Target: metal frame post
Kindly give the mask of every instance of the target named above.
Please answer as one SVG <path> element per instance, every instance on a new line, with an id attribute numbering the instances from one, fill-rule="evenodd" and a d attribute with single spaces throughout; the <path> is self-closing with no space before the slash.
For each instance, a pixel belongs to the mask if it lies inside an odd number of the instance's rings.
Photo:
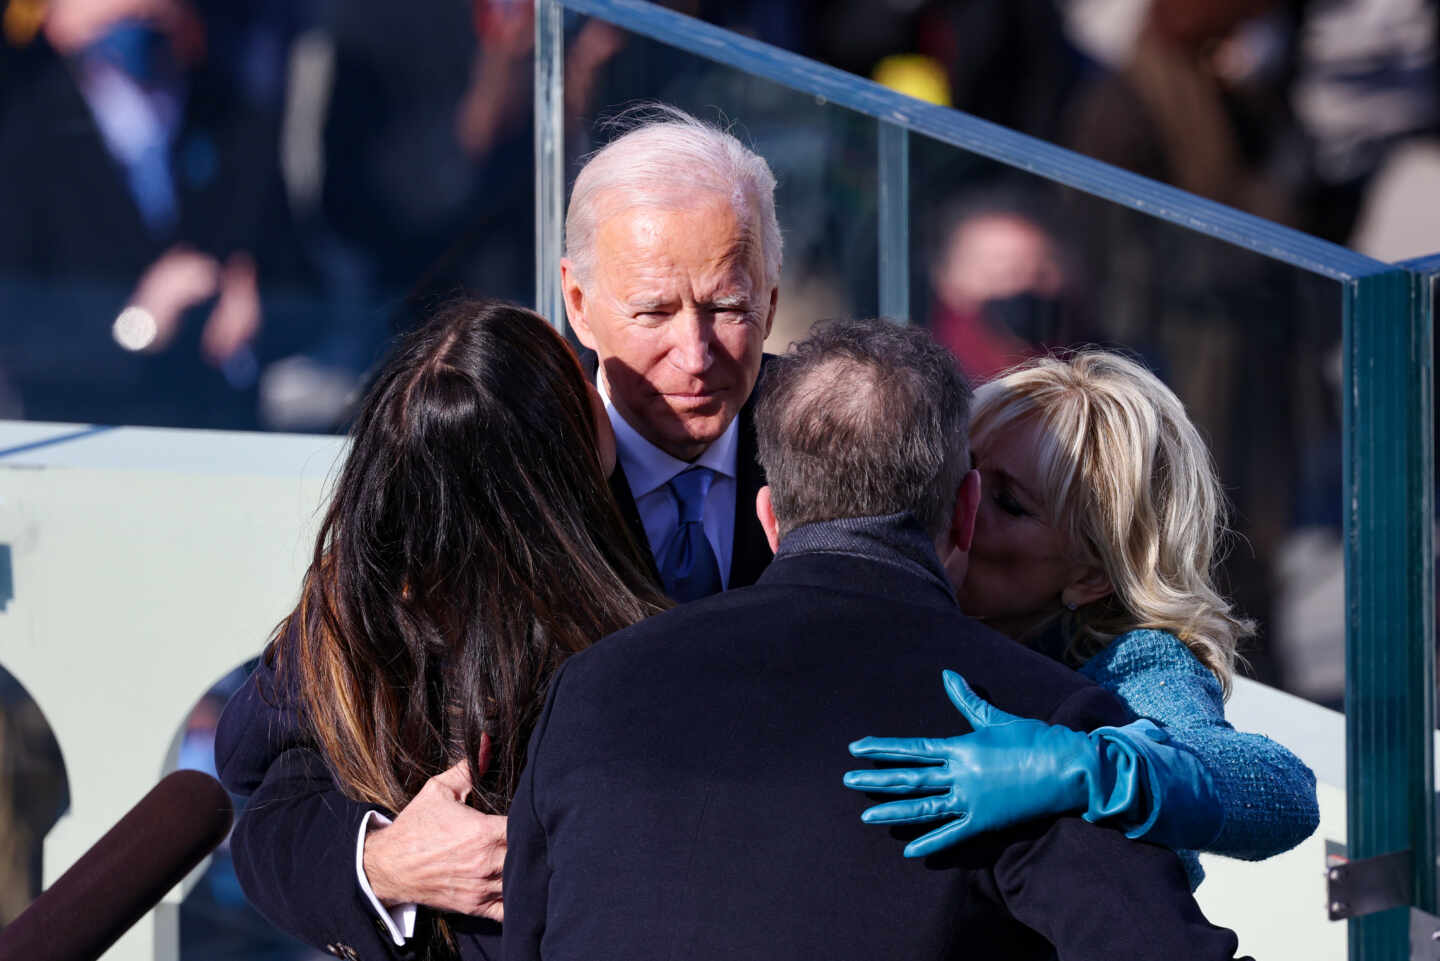
<path id="1" fill-rule="evenodd" d="M 909 146 L 908 131 L 902 126 L 881 120 L 877 122 L 878 182 L 878 258 L 879 314 L 900 324 L 910 323 L 910 259 Z"/>
<path id="2" fill-rule="evenodd" d="M 559 273 L 563 239 L 564 176 L 563 49 L 563 8 L 559 0 L 535 0 L 535 49 L 534 72 L 535 126 L 534 134 L 535 194 L 535 310 L 560 331 L 565 332 L 566 322 Z"/>
<path id="3" fill-rule="evenodd" d="M 1421 276 L 1398 268 L 1352 279 L 1344 284 L 1345 418 L 1346 720 L 1348 848 L 1352 861 L 1408 850 L 1414 905 L 1432 913 L 1435 907 L 1434 724 L 1434 612 L 1432 386 L 1432 327 L 1428 291 L 1420 298 Z M 1409 956 L 1409 911 L 1398 908 L 1349 920 L 1351 961 L 1377 961 Z"/>

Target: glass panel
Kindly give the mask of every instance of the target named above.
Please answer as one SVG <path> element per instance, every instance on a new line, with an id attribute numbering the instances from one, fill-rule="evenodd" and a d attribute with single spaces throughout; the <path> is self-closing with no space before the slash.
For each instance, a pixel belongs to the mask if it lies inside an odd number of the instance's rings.
<path id="1" fill-rule="evenodd" d="M 1341 288 L 1337 282 L 955 149 L 922 136 L 912 137 L 914 315 L 955 352 L 973 378 L 981 382 L 1030 355 L 1093 345 L 1121 350 L 1144 363 L 1174 389 L 1208 444 L 1230 503 L 1236 538 L 1221 562 L 1221 581 L 1243 614 L 1258 621 L 1259 636 L 1242 648 L 1251 676 L 1338 709 L 1343 699 L 1344 631 L 1341 541 Z"/>

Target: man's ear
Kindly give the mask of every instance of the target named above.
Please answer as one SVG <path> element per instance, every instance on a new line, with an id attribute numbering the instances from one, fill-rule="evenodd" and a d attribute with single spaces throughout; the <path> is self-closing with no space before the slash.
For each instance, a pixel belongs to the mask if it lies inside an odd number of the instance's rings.
<path id="1" fill-rule="evenodd" d="M 981 496 L 981 477 L 979 471 L 972 469 L 965 476 L 957 493 L 956 503 L 950 526 L 950 540 L 952 549 L 968 553 L 972 546 L 976 519 Z"/>
<path id="2" fill-rule="evenodd" d="M 773 554 L 778 549 L 779 537 L 778 521 L 774 513 L 771 497 L 771 488 L 767 485 L 760 488 L 756 496 L 756 513 Z"/>
<path id="3" fill-rule="evenodd" d="M 1106 572 L 1097 565 L 1085 565 L 1076 572 L 1075 579 L 1062 590 L 1061 602 L 1068 607 L 1080 607 L 1114 594 L 1114 588 Z"/>
<path id="4" fill-rule="evenodd" d="M 768 338 L 772 330 L 778 304 L 778 285 L 771 290 L 767 315 L 764 324 L 764 337 Z"/>
<path id="5" fill-rule="evenodd" d="M 598 350 L 594 335 L 585 317 L 586 300 L 584 290 L 573 265 L 569 258 L 562 258 L 560 263 L 562 291 L 565 309 L 570 326 L 582 344 L 592 350 Z"/>

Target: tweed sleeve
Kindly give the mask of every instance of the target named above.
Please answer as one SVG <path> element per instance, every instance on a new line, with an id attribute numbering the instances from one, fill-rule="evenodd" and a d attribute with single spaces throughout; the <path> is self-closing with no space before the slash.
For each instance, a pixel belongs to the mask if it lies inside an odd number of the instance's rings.
<path id="1" fill-rule="evenodd" d="M 1167 728 L 1173 742 L 1188 749 L 1202 761 L 1211 776 L 1224 813 L 1224 824 L 1208 850 L 1214 853 L 1256 861 L 1292 848 L 1316 830 L 1319 818 L 1314 773 L 1290 751 L 1263 735 L 1238 731 L 1225 720 L 1219 682 L 1176 637 L 1163 631 L 1139 630 L 1122 635 L 1083 666 L 1081 672 L 1120 697 L 1135 713 Z"/>

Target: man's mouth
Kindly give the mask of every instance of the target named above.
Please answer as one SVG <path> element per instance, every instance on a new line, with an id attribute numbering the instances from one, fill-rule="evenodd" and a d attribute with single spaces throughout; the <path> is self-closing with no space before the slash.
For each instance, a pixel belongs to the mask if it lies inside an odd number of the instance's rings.
<path id="1" fill-rule="evenodd" d="M 665 402 L 673 408 L 692 409 L 708 407 L 723 402 L 723 392 L 718 390 L 708 390 L 701 392 L 667 392 L 662 395 Z"/>

